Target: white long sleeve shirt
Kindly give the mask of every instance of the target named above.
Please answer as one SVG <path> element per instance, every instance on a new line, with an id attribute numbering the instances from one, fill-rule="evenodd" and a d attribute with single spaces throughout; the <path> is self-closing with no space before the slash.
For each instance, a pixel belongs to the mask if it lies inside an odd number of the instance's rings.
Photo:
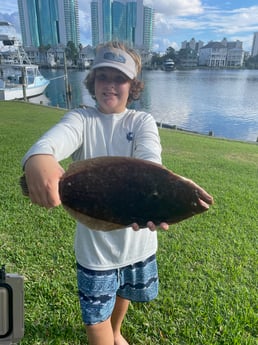
<path id="1" fill-rule="evenodd" d="M 69 112 L 53 127 L 47 132 L 31 147 L 22 160 L 23 165 L 30 156 L 37 154 L 51 154 L 59 161 L 71 156 L 75 160 L 81 160 L 101 156 L 130 156 L 161 163 L 161 146 L 157 127 L 154 119 L 151 115 L 144 112 L 126 109 L 122 114 L 103 114 L 95 108 L 80 108 Z M 157 248 L 157 234 L 146 228 L 135 232 L 131 227 L 108 232 L 91 230 L 81 223 L 77 223 L 75 242 L 75 253 L 77 261 L 86 268 L 96 270 L 103 270 L 123 267 L 144 260 L 156 252 Z"/>

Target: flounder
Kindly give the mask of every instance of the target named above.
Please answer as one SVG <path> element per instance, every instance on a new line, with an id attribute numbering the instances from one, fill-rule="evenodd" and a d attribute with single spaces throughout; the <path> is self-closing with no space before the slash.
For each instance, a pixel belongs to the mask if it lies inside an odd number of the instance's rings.
<path id="1" fill-rule="evenodd" d="M 141 228 L 146 226 L 147 221 L 151 221 L 158 225 L 162 222 L 173 224 L 208 210 L 209 204 L 213 204 L 213 198 L 203 189 L 192 181 L 175 174 L 163 166 L 152 162 L 136 158 L 107 156 L 89 159 L 72 163 L 59 181 L 59 192 L 62 205 L 72 217 L 94 230 L 111 230 L 123 228 L 136 222 Z M 20 181 L 24 191 L 24 182 Z"/>

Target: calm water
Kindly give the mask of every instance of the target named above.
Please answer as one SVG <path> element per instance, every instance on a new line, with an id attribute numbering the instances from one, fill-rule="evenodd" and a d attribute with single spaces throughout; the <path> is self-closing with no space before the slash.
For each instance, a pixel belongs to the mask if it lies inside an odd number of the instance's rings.
<path id="1" fill-rule="evenodd" d="M 176 71 L 171 72 L 157 71 L 144 71 L 142 77 L 145 83 L 145 90 L 139 102 L 135 106 L 151 113 L 157 121 L 177 126 L 183 129 L 207 134 L 212 130 L 215 136 L 244 140 L 256 141 L 258 134 L 258 71 L 250 71 L 246 70 L 234 71 L 202 70 Z M 83 84 L 87 71 L 69 71 L 68 79 L 72 89 L 72 100 L 67 104 L 65 93 L 64 78 L 54 79 L 63 74 L 63 70 L 41 70 L 44 76 L 52 80 L 45 93 L 49 104 L 56 106 L 73 108 L 81 104 L 93 105 L 94 103 Z"/>

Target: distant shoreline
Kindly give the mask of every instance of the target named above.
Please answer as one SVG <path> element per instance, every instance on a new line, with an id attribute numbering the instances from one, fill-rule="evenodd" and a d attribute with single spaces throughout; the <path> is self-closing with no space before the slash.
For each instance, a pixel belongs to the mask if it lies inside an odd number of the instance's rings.
<path id="1" fill-rule="evenodd" d="M 256 140 L 256 141 L 245 140 L 226 138 L 220 137 L 215 135 L 213 131 L 209 131 L 207 134 L 196 131 L 186 129 L 179 127 L 176 125 L 172 125 L 165 123 L 156 121 L 157 127 L 163 129 L 167 129 L 184 132 L 186 133 L 199 135 L 203 136 L 207 136 L 214 137 L 227 140 L 239 142 L 243 142 L 252 143 L 258 145 L 258 136 Z"/>

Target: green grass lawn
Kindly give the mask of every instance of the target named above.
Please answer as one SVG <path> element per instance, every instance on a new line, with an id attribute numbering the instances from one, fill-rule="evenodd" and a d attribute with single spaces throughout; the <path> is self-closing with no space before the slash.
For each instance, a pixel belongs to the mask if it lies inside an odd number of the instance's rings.
<path id="1" fill-rule="evenodd" d="M 157 345 L 161 344 L 174 345 L 254 345 L 258 343 L 258 317 L 257 313 L 258 295 L 258 262 L 257 257 L 258 231 L 258 145 L 254 144 L 220 139 L 170 130 L 161 129 L 160 133 L 163 147 L 163 162 L 168 168 L 181 175 L 191 178 L 214 196 L 215 203 L 208 212 L 172 226 L 168 232 L 160 232 L 158 256 L 160 283 L 160 293 L 157 299 L 147 304 L 134 303 L 130 307 L 122 330 L 130 344 Z M 81 318 L 77 295 L 75 260 L 73 250 L 73 242 L 75 223 L 61 207 L 48 211 L 33 205 L 21 195 L 18 183 L 21 173 L 20 160 L 33 142 L 64 114 L 64 110 L 17 102 L 2 102 L 0 104 L 0 152 L 1 162 L 0 173 L 0 264 L 6 264 L 6 268 L 9 273 L 17 272 L 25 276 L 25 334 L 21 345 L 52 344 L 82 345 L 87 343 Z"/>

